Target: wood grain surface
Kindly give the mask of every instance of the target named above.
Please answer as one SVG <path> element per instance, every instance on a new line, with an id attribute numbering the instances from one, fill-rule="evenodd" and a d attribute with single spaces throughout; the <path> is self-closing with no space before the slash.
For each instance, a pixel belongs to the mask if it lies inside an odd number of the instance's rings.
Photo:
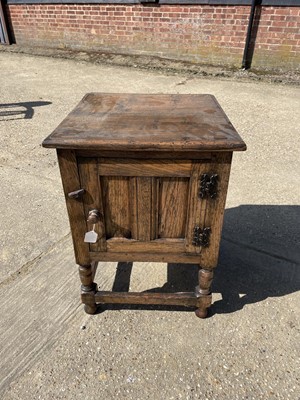
<path id="1" fill-rule="evenodd" d="M 98 303 L 125 304 L 151 304 L 155 305 L 159 304 L 164 305 L 179 305 L 189 307 L 198 306 L 209 306 L 211 302 L 211 296 L 209 295 L 197 298 L 194 293 L 190 292 L 172 293 L 162 293 L 140 292 L 137 293 L 100 291 L 95 294 L 95 301 Z M 85 296 L 84 293 L 83 296 L 83 300 Z"/>
<path id="2" fill-rule="evenodd" d="M 158 217 L 157 238 L 185 238 L 186 230 L 188 196 L 189 180 L 188 178 L 161 178 L 159 181 L 158 206 Z"/>
<path id="3" fill-rule="evenodd" d="M 129 252 L 149 254 L 153 251 L 163 253 L 194 253 L 202 256 L 198 258 L 208 268 L 214 267 L 217 263 L 224 208 L 229 177 L 231 158 L 231 152 L 211 153 L 211 163 L 200 160 L 182 160 L 178 161 L 164 160 L 106 159 L 91 157 L 78 159 L 80 181 L 86 192 L 83 196 L 85 220 L 90 209 L 96 208 L 100 210 L 102 220 L 95 226 L 99 236 L 98 242 L 89 246 L 92 252 L 107 251 L 113 253 L 125 253 Z M 199 198 L 199 189 L 201 174 L 218 173 L 218 191 L 216 199 Z M 194 227 L 211 227 L 210 246 L 205 248 L 193 244 Z M 184 241 L 173 241 L 169 239 L 184 239 Z M 158 172 L 161 160 L 161 173 Z M 121 240 L 112 241 L 113 238 Z"/>
<path id="4" fill-rule="evenodd" d="M 175 251 L 169 252 L 157 252 L 153 251 L 153 247 L 149 252 L 144 251 L 142 252 L 135 252 L 133 246 L 132 247 L 130 252 L 111 252 L 113 251 L 105 252 L 90 252 L 90 259 L 93 261 L 101 261 L 142 262 L 151 260 L 153 262 L 165 263 L 167 262 L 176 263 L 197 264 L 201 263 L 201 254 L 189 253 L 184 253 L 186 252 L 179 253 Z"/>
<path id="5" fill-rule="evenodd" d="M 227 152 L 225 153 L 219 153 L 214 157 L 215 161 L 209 165 L 209 169 L 205 171 L 218 174 L 218 182 L 217 197 L 214 199 L 210 199 L 206 200 L 206 207 L 204 225 L 211 227 L 210 242 L 209 247 L 205 247 L 202 249 L 201 264 L 207 268 L 213 268 L 217 266 L 223 221 L 224 212 L 229 179 L 231 165 L 232 153 Z"/>
<path id="6" fill-rule="evenodd" d="M 144 241 L 138 240 L 130 240 L 115 238 L 107 240 L 107 252 L 123 252 L 148 253 L 152 252 L 157 253 L 183 253 L 185 249 L 184 243 L 184 239 L 160 239 Z"/>
<path id="7" fill-rule="evenodd" d="M 196 315 L 204 319 L 211 302 L 210 286 L 213 278 L 213 268 L 217 266 L 226 196 L 233 150 L 244 150 L 247 148 L 212 95 L 152 95 L 102 94 L 92 93 L 87 95 L 76 108 L 44 143 L 45 147 L 58 147 L 58 156 L 66 199 L 76 257 L 82 284 L 82 298 L 87 313 L 92 314 L 97 311 L 96 303 L 159 304 L 197 306 Z M 98 261 L 148 261 L 186 263 L 197 263 L 199 267 L 199 282 L 195 293 L 136 293 L 98 292 L 94 280 L 95 266 Z M 84 233 L 94 228 L 98 235 L 97 243 L 89 245 L 83 242 Z M 200 240 L 202 233 L 206 228 L 211 234 L 207 243 Z M 67 194 L 82 189 L 82 195 L 77 198 Z M 195 231 L 200 237 L 195 239 Z M 211 182 L 211 176 L 217 184 Z"/>
<path id="8" fill-rule="evenodd" d="M 188 209 L 187 214 L 188 216 L 186 230 L 186 252 L 200 254 L 201 250 L 201 247 L 198 247 L 193 244 L 194 230 L 195 226 L 198 226 L 203 229 L 204 225 L 206 208 L 206 199 L 199 199 L 199 190 L 200 178 L 202 174 L 206 171 L 208 165 L 200 163 L 194 160 L 192 170 L 189 188 L 188 201 Z"/>
<path id="9" fill-rule="evenodd" d="M 77 190 L 81 188 L 81 184 L 79 176 L 76 156 L 74 151 L 57 149 L 57 154 L 64 192 L 71 230 L 75 254 L 76 262 L 81 265 L 89 264 L 89 245 L 84 242 L 84 236 L 87 230 L 87 225 L 85 219 L 84 207 L 82 201 L 68 198 L 68 193 Z"/>
<path id="10" fill-rule="evenodd" d="M 129 200 L 131 196 L 129 181 L 129 177 L 123 177 L 111 176 L 109 177 L 105 176 L 101 178 L 101 184 L 106 232 L 106 238 L 117 237 L 131 238 L 131 228 L 130 207 L 129 209 L 130 202 Z"/>
<path id="11" fill-rule="evenodd" d="M 191 161 L 187 160 L 174 160 L 162 159 L 158 160 L 148 159 L 140 160 L 128 158 L 122 159 L 109 158 L 105 159 L 101 158 L 99 161 L 98 171 L 101 176 L 126 176 L 159 177 L 170 177 L 174 176 L 179 177 L 186 177 L 190 176 L 191 166 Z"/>
<path id="12" fill-rule="evenodd" d="M 222 151 L 245 150 L 246 146 L 214 97 L 208 94 L 181 95 L 177 94 L 118 94 L 88 93 L 78 105 L 43 143 L 43 147 L 78 149 L 96 149 L 110 151 L 170 151 L 200 151 L 215 150 Z"/>
<path id="13" fill-rule="evenodd" d="M 82 198 L 83 200 L 85 216 L 85 221 L 87 221 L 88 215 L 90 210 L 95 209 L 99 210 L 100 214 L 100 221 L 94 225 L 89 223 L 86 224 L 86 230 L 89 231 L 93 229 L 97 232 L 98 236 L 98 241 L 94 244 L 89 244 L 90 250 L 93 251 L 106 251 L 106 237 L 104 215 L 104 210 L 101 193 L 100 180 L 98 176 L 97 159 L 92 157 L 88 158 L 78 158 L 78 168 L 81 185 L 86 190 Z"/>

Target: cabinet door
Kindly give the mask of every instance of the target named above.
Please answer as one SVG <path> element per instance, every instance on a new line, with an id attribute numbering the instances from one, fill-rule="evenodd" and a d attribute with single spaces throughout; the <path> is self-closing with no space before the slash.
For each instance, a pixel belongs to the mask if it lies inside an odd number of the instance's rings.
<path id="1" fill-rule="evenodd" d="M 151 160 L 96 158 L 80 158 L 78 164 L 81 184 L 85 189 L 84 202 L 85 218 L 91 209 L 99 209 L 101 217 L 100 222 L 95 225 L 95 229 L 98 233 L 98 242 L 90 245 L 90 251 L 101 251 L 117 253 L 181 253 L 201 254 L 201 246 L 194 244 L 194 230 L 196 226 L 204 229 L 206 221 L 213 219 L 207 215 L 207 211 L 214 212 L 208 204 L 208 200 L 199 198 L 199 188 L 201 175 L 210 171 L 214 166 L 209 158 L 201 160 Z M 213 208 L 217 205 L 218 200 L 213 202 Z M 88 231 L 93 226 L 87 226 Z"/>

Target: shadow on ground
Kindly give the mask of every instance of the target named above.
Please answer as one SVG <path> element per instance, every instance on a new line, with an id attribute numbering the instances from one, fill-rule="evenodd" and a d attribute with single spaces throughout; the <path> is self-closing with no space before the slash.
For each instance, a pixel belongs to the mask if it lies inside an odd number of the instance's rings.
<path id="1" fill-rule="evenodd" d="M 0 104 L 0 122 L 5 121 L 23 119 L 29 119 L 33 118 L 34 112 L 34 108 L 37 107 L 44 106 L 52 104 L 51 102 L 47 101 L 37 101 L 33 102 L 29 102 L 11 103 Z"/>
<path id="2" fill-rule="evenodd" d="M 218 266 L 215 271 L 212 292 L 221 294 L 222 299 L 215 302 L 210 309 L 210 315 L 236 312 L 248 304 L 260 302 L 270 297 L 284 296 L 299 290 L 300 286 L 300 251 L 298 242 L 300 215 L 300 206 L 243 205 L 225 211 L 224 225 Z M 161 288 L 148 289 L 153 292 L 168 292 L 193 291 L 197 283 L 198 265 L 168 264 L 167 281 Z M 129 291 L 132 263 L 123 263 L 118 264 L 112 291 Z M 168 306 L 160 306 L 104 305 L 101 310 L 112 309 L 110 310 L 121 309 L 191 311 L 191 308 Z"/>

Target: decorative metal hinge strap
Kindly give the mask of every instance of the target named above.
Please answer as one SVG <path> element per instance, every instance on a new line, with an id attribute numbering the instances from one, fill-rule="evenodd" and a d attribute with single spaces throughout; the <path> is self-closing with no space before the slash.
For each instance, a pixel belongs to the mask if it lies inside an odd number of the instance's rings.
<path id="1" fill-rule="evenodd" d="M 193 235 L 193 239 L 192 244 L 195 246 L 199 246 L 208 247 L 209 245 L 209 241 L 210 237 L 211 229 L 210 227 L 206 227 L 202 229 L 198 226 L 195 226 L 194 229 Z"/>
<path id="2" fill-rule="evenodd" d="M 216 174 L 208 174 L 204 173 L 206 174 L 202 174 L 200 180 L 199 197 L 202 199 L 206 197 L 209 197 L 213 199 L 217 197 L 217 191 L 218 175 Z"/>

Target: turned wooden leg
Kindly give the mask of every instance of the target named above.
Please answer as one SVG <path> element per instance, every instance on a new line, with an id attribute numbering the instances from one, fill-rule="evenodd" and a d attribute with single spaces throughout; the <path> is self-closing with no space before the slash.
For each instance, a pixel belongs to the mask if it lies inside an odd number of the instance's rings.
<path id="1" fill-rule="evenodd" d="M 90 264 L 84 265 L 79 266 L 79 274 L 82 285 L 81 286 L 82 296 L 82 300 L 85 305 L 84 308 L 85 312 L 89 314 L 95 314 L 97 310 L 97 306 L 95 302 L 95 294 L 97 290 L 97 284 L 93 281 L 94 277 L 94 266 Z"/>
<path id="2" fill-rule="evenodd" d="M 208 312 L 208 308 L 210 307 L 212 299 L 210 288 L 213 278 L 213 270 L 211 269 L 207 269 L 203 268 L 200 266 L 198 274 L 199 284 L 200 285 L 196 287 L 196 295 L 199 299 L 199 304 L 200 302 L 199 308 L 195 311 L 196 315 L 200 318 L 204 318 L 206 317 Z"/>

